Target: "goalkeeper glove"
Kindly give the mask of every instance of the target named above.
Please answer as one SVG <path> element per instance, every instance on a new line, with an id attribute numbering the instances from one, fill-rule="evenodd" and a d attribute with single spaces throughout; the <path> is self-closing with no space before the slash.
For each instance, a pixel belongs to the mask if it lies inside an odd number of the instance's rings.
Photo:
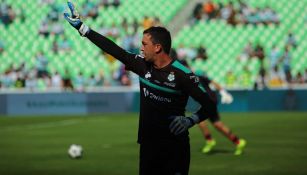
<path id="1" fill-rule="evenodd" d="M 231 94 L 229 94 L 226 90 L 222 89 L 223 90 L 220 90 L 221 99 L 221 103 L 224 104 L 231 104 L 233 102 L 233 98 Z"/>
<path id="2" fill-rule="evenodd" d="M 76 11 L 75 7 L 72 2 L 68 1 L 67 4 L 70 10 L 71 14 L 71 17 L 68 13 L 64 13 L 64 17 L 72 26 L 78 30 L 81 36 L 86 36 L 86 35 L 89 31 L 90 30 L 89 27 L 84 24 L 83 23 L 80 18 L 80 16 L 78 12 Z"/>
<path id="3" fill-rule="evenodd" d="M 190 117 L 181 116 L 177 116 L 171 117 L 175 119 L 173 119 L 169 126 L 170 130 L 170 132 L 174 134 L 174 135 L 178 135 L 186 131 L 197 123 L 199 123 L 199 117 L 195 114 L 194 114 Z"/>

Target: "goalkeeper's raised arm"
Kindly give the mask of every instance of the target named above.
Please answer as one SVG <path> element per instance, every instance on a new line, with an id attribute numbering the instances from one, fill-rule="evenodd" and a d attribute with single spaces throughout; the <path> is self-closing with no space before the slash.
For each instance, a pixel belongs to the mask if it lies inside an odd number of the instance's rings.
<path id="1" fill-rule="evenodd" d="M 71 14 L 65 13 L 64 12 L 64 17 L 70 24 L 72 26 L 76 29 L 77 29 L 81 36 L 86 37 L 97 46 L 101 49 L 114 57 L 126 65 L 133 60 L 131 57 L 134 58 L 136 55 L 128 53 L 123 49 L 117 45 L 112 41 L 104 36 L 98 33 L 90 28 L 85 24 L 82 21 L 79 14 L 76 9 L 73 3 L 69 1 L 67 3 Z"/>

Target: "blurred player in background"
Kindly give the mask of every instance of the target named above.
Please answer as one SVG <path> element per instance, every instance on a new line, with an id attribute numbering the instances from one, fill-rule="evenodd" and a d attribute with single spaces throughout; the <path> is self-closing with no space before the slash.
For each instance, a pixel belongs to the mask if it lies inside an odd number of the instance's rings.
<path id="1" fill-rule="evenodd" d="M 234 154 L 237 155 L 241 155 L 246 145 L 246 141 L 243 139 L 241 139 L 233 133 L 231 131 L 220 119 L 220 115 L 216 115 L 214 116 L 210 116 L 209 119 L 213 126 L 226 137 L 235 144 L 236 148 Z M 232 95 L 227 92 L 221 85 L 205 76 L 197 74 L 198 75 L 200 79 L 200 83 L 204 86 L 209 86 L 210 84 L 214 86 L 214 88 L 218 91 L 221 96 L 221 100 L 222 104 L 229 104 L 233 102 L 233 98 Z M 216 144 L 216 142 L 207 126 L 206 121 L 203 121 L 198 124 L 201 131 L 206 141 L 206 145 L 202 148 L 202 152 L 205 153 L 209 153 L 213 148 Z M 216 95 L 215 98 L 217 98 Z"/>
<path id="2" fill-rule="evenodd" d="M 213 116 L 209 116 L 210 121 L 217 130 L 223 134 L 230 140 L 235 144 L 236 148 L 234 154 L 237 155 L 241 155 L 246 145 L 246 141 L 245 140 L 238 137 L 233 133 L 231 131 L 220 119 L 218 112 L 217 111 L 217 115 Z M 232 95 L 227 92 L 221 85 L 214 81 L 203 75 L 203 73 L 197 72 L 194 73 L 199 77 L 199 81 L 202 85 L 204 87 L 208 87 L 212 84 L 217 91 L 218 91 L 221 96 L 221 100 L 222 104 L 230 104 L 234 101 Z M 201 121 L 198 125 L 206 141 L 206 145 L 202 148 L 202 152 L 205 153 L 209 153 L 213 148 L 216 144 L 216 142 L 207 126 L 206 121 Z M 184 66 L 189 67 L 188 63 L 185 59 L 179 60 L 178 57 L 176 50 L 172 47 L 170 54 L 171 58 L 178 59 Z M 217 102 L 217 99 L 216 95 L 212 92 L 213 95 Z"/>
<path id="3" fill-rule="evenodd" d="M 140 166 L 139 175 L 187 175 L 189 171 L 190 155 L 189 128 L 211 116 L 217 115 L 216 103 L 215 99 L 209 92 L 208 86 L 204 87 L 200 84 L 197 77 L 187 68 L 175 59 L 172 59 L 169 55 L 171 44 L 171 36 L 168 30 L 162 27 L 150 27 L 143 32 L 142 45 L 141 50 L 143 55 L 132 54 L 126 51 L 107 38 L 91 29 L 82 22 L 72 3 L 68 1 L 68 6 L 72 14 L 64 13 L 65 19 L 83 36 L 88 38 L 93 43 L 101 49 L 116 58 L 124 64 L 128 70 L 130 70 L 139 75 L 140 85 L 140 112 L 138 138 L 138 142 L 140 145 Z M 200 103 L 202 107 L 195 113 L 191 116 L 185 118 L 185 109 L 189 96 L 190 96 Z"/>

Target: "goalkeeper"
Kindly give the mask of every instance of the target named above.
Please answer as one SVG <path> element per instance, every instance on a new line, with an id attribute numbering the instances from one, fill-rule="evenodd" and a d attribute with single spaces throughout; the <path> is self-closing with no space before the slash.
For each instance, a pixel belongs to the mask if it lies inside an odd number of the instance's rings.
<path id="1" fill-rule="evenodd" d="M 246 141 L 244 139 L 240 139 L 233 133 L 231 131 L 220 119 L 219 115 L 215 115 L 210 117 L 209 118 L 210 122 L 212 123 L 215 128 L 231 141 L 235 144 L 236 148 L 234 154 L 237 155 L 241 155 L 246 145 Z M 214 86 L 216 90 L 218 90 L 221 96 L 221 100 L 222 104 L 229 104 L 233 102 L 233 97 L 226 90 L 225 91 L 221 85 L 205 76 L 202 76 L 198 75 L 200 79 L 200 83 L 205 87 L 210 85 L 211 84 Z M 210 130 L 209 130 L 205 121 L 203 121 L 198 124 L 200 129 L 206 141 L 206 145 L 202 148 L 202 152 L 205 153 L 209 153 L 213 148 L 216 144 L 216 141 L 212 137 Z"/>
<path id="2" fill-rule="evenodd" d="M 209 93 L 208 88 L 201 85 L 198 80 L 199 80 L 191 71 L 176 60 L 171 58 L 169 54 L 171 46 L 171 36 L 168 30 L 162 27 L 151 27 L 143 32 L 142 45 L 141 47 L 142 55 L 131 54 L 127 52 L 110 40 L 91 29 L 82 22 L 72 3 L 68 1 L 68 6 L 72 14 L 64 13 L 64 17 L 73 27 L 77 29 L 81 36 L 87 37 L 93 43 L 101 49 L 125 64 L 126 69 L 130 70 L 139 75 L 140 85 L 140 111 L 138 135 L 138 142 L 140 145 L 140 152 L 139 175 L 169 175 L 174 174 L 187 175 L 189 170 L 190 158 L 189 128 L 210 116 L 216 116 L 216 102 L 211 93 Z M 185 117 L 185 108 L 190 95 L 203 106 L 191 116 Z"/>

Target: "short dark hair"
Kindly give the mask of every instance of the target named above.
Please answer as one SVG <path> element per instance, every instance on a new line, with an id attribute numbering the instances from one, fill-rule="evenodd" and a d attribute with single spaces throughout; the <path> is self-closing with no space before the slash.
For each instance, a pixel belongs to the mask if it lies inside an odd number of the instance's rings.
<path id="1" fill-rule="evenodd" d="M 170 53 L 171 45 L 171 35 L 169 31 L 166 28 L 158 26 L 156 27 L 151 27 L 145 30 L 144 30 L 143 34 L 147 34 L 151 35 L 151 39 L 154 44 L 161 44 L 163 51 L 168 54 Z"/>

